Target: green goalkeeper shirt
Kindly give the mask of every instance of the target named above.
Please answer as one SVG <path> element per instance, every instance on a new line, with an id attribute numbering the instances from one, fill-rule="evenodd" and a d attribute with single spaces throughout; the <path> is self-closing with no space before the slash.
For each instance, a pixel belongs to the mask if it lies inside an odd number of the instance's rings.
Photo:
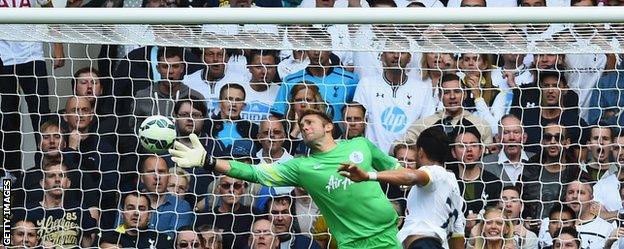
<path id="1" fill-rule="evenodd" d="M 383 192 L 378 182 L 371 181 L 355 183 L 337 173 L 337 169 L 343 162 L 353 162 L 365 171 L 381 171 L 395 169 L 400 166 L 395 158 L 389 156 L 380 150 L 366 138 L 357 138 L 350 140 L 339 141 L 331 151 L 315 153 L 308 157 L 299 157 L 280 164 L 270 164 L 251 165 L 234 161 L 230 162 L 231 170 L 226 174 L 232 177 L 269 186 L 296 186 L 303 187 L 310 195 L 327 221 L 330 231 L 340 245 L 376 235 L 397 224 L 398 217 L 396 211 Z"/>

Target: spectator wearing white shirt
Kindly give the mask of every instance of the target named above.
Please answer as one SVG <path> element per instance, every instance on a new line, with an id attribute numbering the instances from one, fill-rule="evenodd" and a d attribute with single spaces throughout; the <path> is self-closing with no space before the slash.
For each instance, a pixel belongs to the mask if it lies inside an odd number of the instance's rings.
<path id="1" fill-rule="evenodd" d="M 251 76 L 248 84 L 242 84 L 249 96 L 246 100 L 247 103 L 241 114 L 242 118 L 258 124 L 261 120 L 265 120 L 270 114 L 270 109 L 273 104 L 279 89 L 281 81 L 277 72 L 278 52 L 270 50 L 252 50 L 248 57 L 247 64 L 247 68 Z"/>
<path id="2" fill-rule="evenodd" d="M 203 61 L 206 66 L 204 69 L 196 71 L 195 73 L 185 76 L 183 82 L 187 86 L 203 95 L 207 102 L 207 106 L 211 113 L 216 114 L 218 109 L 219 101 L 219 94 L 220 90 L 225 84 L 232 83 L 240 83 L 246 80 L 239 74 L 229 73 L 228 68 L 231 65 L 227 63 L 230 59 L 230 53 L 224 48 L 211 47 L 213 48 L 205 48 L 201 50 Z"/>
<path id="3" fill-rule="evenodd" d="M 391 52 L 383 52 L 381 58 L 383 65 L 383 71 L 375 76 L 371 75 L 361 78 L 355 92 L 354 101 L 365 107 L 368 113 L 368 122 L 366 136 L 384 152 L 389 152 L 393 141 L 399 139 L 407 130 L 410 124 L 419 119 L 435 113 L 435 108 L 430 85 L 424 82 L 415 74 L 408 74 L 406 67 L 411 58 L 411 53 Z"/>
<path id="4" fill-rule="evenodd" d="M 521 122 L 519 118 L 511 113 L 502 117 L 498 126 L 499 133 L 496 136 L 496 140 L 500 141 L 502 145 L 502 149 L 500 152 L 488 155 L 483 160 L 485 170 L 500 178 L 505 186 L 514 185 L 520 180 L 520 177 L 524 169 L 524 165 L 534 153 L 528 153 L 523 149 L 523 145 L 526 141 L 527 137 Z"/>
<path id="5" fill-rule="evenodd" d="M 614 228 L 612 224 L 599 217 L 596 209 L 597 203 L 593 202 L 594 196 L 593 189 L 591 183 L 579 181 L 573 181 L 567 185 L 564 197 L 564 202 L 578 214 L 578 221 L 576 227 L 581 240 L 582 248 L 593 249 L 602 249 L 611 233 Z"/>

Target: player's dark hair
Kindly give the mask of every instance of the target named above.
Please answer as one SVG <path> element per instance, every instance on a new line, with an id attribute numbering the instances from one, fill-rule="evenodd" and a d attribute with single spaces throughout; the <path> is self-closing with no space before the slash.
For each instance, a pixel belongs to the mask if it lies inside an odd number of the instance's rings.
<path id="1" fill-rule="evenodd" d="M 76 86 L 77 82 L 76 80 L 81 74 L 86 73 L 91 73 L 95 75 L 97 79 L 101 77 L 101 73 L 95 68 L 91 67 L 83 67 L 75 72 L 73 76 L 71 82 L 72 90 L 76 95 Z"/>
<path id="2" fill-rule="evenodd" d="M 226 93 L 227 90 L 234 89 L 240 90 L 243 94 L 243 100 L 247 99 L 246 98 L 246 92 L 243 86 L 239 84 L 235 83 L 229 83 L 221 87 L 219 94 L 219 100 L 225 100 L 224 97 Z"/>
<path id="3" fill-rule="evenodd" d="M 549 211 L 548 216 L 550 218 L 552 218 L 553 215 L 557 213 L 566 213 L 570 214 L 572 220 L 577 218 L 577 215 L 575 211 L 567 205 L 564 205 L 559 202 L 555 202 Z"/>
<path id="4" fill-rule="evenodd" d="M 580 248 L 581 243 L 578 232 L 575 228 L 576 227 L 562 227 L 559 232 L 559 233 L 556 238 L 553 238 L 553 244 L 554 246 L 555 242 L 561 234 L 567 234 L 573 237 L 574 239 L 574 241 L 577 246 L 577 248 Z"/>
<path id="5" fill-rule="evenodd" d="M 137 191 L 132 191 L 123 195 L 123 196 L 121 199 L 121 208 L 122 210 L 125 206 L 125 204 L 127 197 L 131 196 L 135 196 L 138 198 L 144 198 L 147 200 L 147 204 L 148 210 L 152 210 L 151 205 L 151 201 L 149 197 L 147 195 Z"/>
<path id="6" fill-rule="evenodd" d="M 439 127 L 431 127 L 424 130 L 419 136 L 416 142 L 417 148 L 422 149 L 429 160 L 440 163 L 442 166 L 450 157 L 450 140 L 446 133 L 442 131 Z"/>
<path id="7" fill-rule="evenodd" d="M 177 114 L 179 110 L 183 104 L 188 103 L 192 106 L 193 109 L 199 110 L 204 118 L 210 118 L 206 115 L 208 115 L 208 110 L 205 103 L 205 100 L 199 99 L 198 97 L 191 95 L 188 96 L 184 98 L 182 98 L 176 102 L 173 112 L 177 115 Z"/>

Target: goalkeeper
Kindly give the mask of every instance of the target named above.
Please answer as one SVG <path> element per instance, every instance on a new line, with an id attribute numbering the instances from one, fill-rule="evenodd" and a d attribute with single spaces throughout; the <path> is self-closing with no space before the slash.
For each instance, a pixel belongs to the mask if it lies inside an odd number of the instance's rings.
<path id="1" fill-rule="evenodd" d="M 384 153 L 365 138 L 357 138 L 336 143 L 331 135 L 334 128 L 331 118 L 323 112 L 310 109 L 304 111 L 299 120 L 304 142 L 311 150 L 311 156 L 296 158 L 280 164 L 267 164 L 253 165 L 232 161 L 216 159 L 207 154 L 197 137 L 191 133 L 192 149 L 176 141 L 174 149 L 170 149 L 173 161 L 182 167 L 202 167 L 206 170 L 220 172 L 232 177 L 269 186 L 302 186 L 310 195 L 327 221 L 330 231 L 337 241 L 340 249 L 351 248 L 401 248 L 397 238 L 397 214 L 377 182 L 368 182 L 356 183 L 338 174 L 337 169 L 343 165 L 355 164 L 368 171 L 378 171 L 391 170 L 400 167 L 397 160 Z"/>

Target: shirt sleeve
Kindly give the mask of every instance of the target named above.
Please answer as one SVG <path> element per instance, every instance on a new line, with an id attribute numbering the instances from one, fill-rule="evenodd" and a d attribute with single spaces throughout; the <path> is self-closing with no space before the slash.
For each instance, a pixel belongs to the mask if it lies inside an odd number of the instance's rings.
<path id="1" fill-rule="evenodd" d="M 392 170 L 401 167 L 397 159 L 388 155 L 382 151 L 369 140 L 364 138 L 363 138 L 369 148 L 371 154 L 372 162 L 372 167 L 378 171 Z"/>
<path id="2" fill-rule="evenodd" d="M 271 108 L 271 113 L 279 114 L 280 115 L 285 116 L 288 108 L 288 96 L 289 88 L 287 82 L 283 82 L 280 86 L 274 102 L 272 107 Z"/>
<path id="3" fill-rule="evenodd" d="M 284 163 L 251 165 L 239 162 L 233 161 L 230 162 L 231 170 L 226 174 L 229 176 L 247 181 L 261 184 L 265 186 L 299 186 L 298 162 L 301 160 L 293 159 Z"/>

